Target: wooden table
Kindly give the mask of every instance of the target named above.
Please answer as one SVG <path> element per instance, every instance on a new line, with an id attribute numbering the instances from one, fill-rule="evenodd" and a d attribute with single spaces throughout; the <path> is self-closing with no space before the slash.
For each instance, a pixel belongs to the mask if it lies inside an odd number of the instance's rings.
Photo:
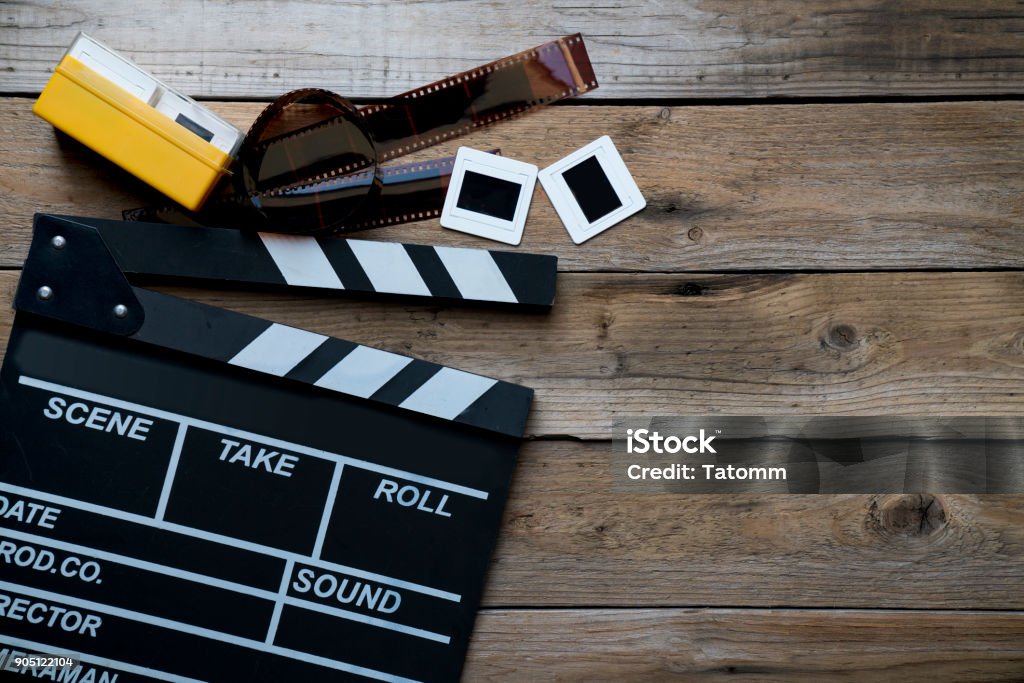
<path id="1" fill-rule="evenodd" d="M 140 64 L 246 128 L 267 99 L 297 86 L 323 86 L 361 99 L 392 94 L 563 34 L 583 31 L 602 87 L 591 95 L 470 136 L 462 141 L 543 166 L 604 133 L 612 136 L 649 201 L 646 211 L 582 246 L 573 245 L 541 192 L 535 197 L 522 249 L 560 256 L 558 304 L 549 316 L 240 292 L 188 291 L 203 301 L 533 386 L 538 395 L 464 676 L 465 680 L 1024 680 L 1024 496 L 930 495 L 880 496 L 622 495 L 611 492 L 608 441 L 613 418 L 681 414 L 876 413 L 1022 415 L 1024 402 L 1024 7 L 1010 0 L 703 1 L 569 4 L 554 8 L 536 0 L 399 3 L 44 1 L 0 4 L 0 291 L 9 303 L 28 246 L 31 214 L 40 211 L 118 217 L 122 208 L 151 203 L 153 194 L 76 146 L 58 142 L 51 128 L 30 114 L 31 103 L 77 30 L 84 30 L 135 57 Z M 491 244 L 443 229 L 433 220 L 374 232 L 373 238 L 480 246 Z M 6 338 L 12 315 L 3 306 L 0 337 Z"/>

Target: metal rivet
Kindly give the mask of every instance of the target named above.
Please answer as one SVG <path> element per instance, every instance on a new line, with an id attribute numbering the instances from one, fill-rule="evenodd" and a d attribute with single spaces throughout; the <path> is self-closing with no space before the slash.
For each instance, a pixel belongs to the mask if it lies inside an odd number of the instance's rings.
<path id="1" fill-rule="evenodd" d="M 113 312 L 115 317 L 121 319 L 126 318 L 129 312 L 128 309 L 125 305 L 119 304 L 114 307 Z"/>
<path id="2" fill-rule="evenodd" d="M 41 286 L 37 291 L 37 296 L 39 300 L 46 301 L 52 299 L 54 293 L 52 289 L 48 286 Z"/>
<path id="3" fill-rule="evenodd" d="M 62 236 L 59 235 L 52 238 L 51 243 L 54 248 L 59 250 L 64 248 L 66 245 L 66 239 Z"/>

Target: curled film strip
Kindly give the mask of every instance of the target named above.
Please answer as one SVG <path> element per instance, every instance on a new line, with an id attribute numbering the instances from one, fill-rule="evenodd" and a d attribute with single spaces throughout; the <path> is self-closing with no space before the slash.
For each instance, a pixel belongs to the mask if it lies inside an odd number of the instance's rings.
<path id="1" fill-rule="evenodd" d="M 190 214 L 174 207 L 128 211 L 125 216 L 137 220 L 243 227 L 259 226 L 285 233 L 331 234 L 409 221 L 439 215 L 451 166 L 450 160 L 415 164 L 406 164 L 390 170 L 378 164 L 519 115 L 531 109 L 592 90 L 598 86 L 582 37 L 576 33 L 399 95 L 384 103 L 357 108 L 341 96 L 319 88 L 294 91 L 275 100 L 258 116 L 244 140 L 236 170 L 234 192 L 214 200 L 200 214 Z"/>

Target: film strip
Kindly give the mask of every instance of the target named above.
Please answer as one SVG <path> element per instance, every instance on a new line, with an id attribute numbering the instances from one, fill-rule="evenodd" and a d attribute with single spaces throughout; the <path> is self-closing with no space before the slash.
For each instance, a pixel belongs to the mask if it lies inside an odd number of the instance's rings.
<path id="1" fill-rule="evenodd" d="M 243 140 L 235 174 L 234 196 L 193 218 L 199 224 L 244 227 L 261 218 L 283 233 L 330 234 L 438 215 L 435 198 L 402 187 L 413 180 L 400 172 L 387 183 L 380 163 L 519 115 L 538 107 L 599 87 L 582 36 L 576 33 L 396 96 L 387 102 L 358 109 L 343 97 L 321 89 L 299 89 L 276 99 L 259 115 Z M 153 211 L 148 217 L 160 220 L 169 219 L 171 211 Z M 435 186 L 443 200 L 446 181 L 440 180 Z M 401 208 L 390 206 L 400 197 Z M 442 162 L 442 171 L 451 169 Z"/>
<path id="2" fill-rule="evenodd" d="M 79 676 L 133 681 L 454 681 L 458 680 L 532 396 L 525 387 L 147 290 L 129 283 L 117 260 L 132 261 L 109 232 L 74 219 L 40 215 L 15 302 L 16 316 L 0 376 L 0 642 L 31 652 L 75 652 L 81 657 Z M 226 256 L 227 242 L 212 246 Z"/>
<path id="3" fill-rule="evenodd" d="M 379 192 L 371 193 L 355 215 L 349 218 L 343 231 L 352 232 L 389 225 L 440 217 L 455 158 L 451 156 L 428 161 L 408 163 L 379 168 L 376 173 L 368 170 L 322 180 L 314 189 L 324 191 L 356 188 L 356 192 L 363 192 L 359 188 L 379 181 Z M 126 209 L 122 213 L 125 220 L 199 227 L 212 225 L 224 227 L 243 228 L 261 227 L 281 232 L 294 232 L 267 225 L 267 221 L 244 196 L 228 192 L 207 203 L 201 212 L 190 211 L 179 205 L 170 205 Z M 497 155 L 501 150 L 490 150 Z"/>
<path id="4" fill-rule="evenodd" d="M 332 128 L 349 124 L 349 113 L 353 112 L 362 118 L 374 141 L 381 162 L 466 134 L 476 128 L 485 127 L 522 114 L 533 108 L 587 92 L 599 87 L 581 34 L 576 33 L 460 73 L 393 97 L 390 101 L 359 108 L 341 105 L 337 116 L 301 127 L 287 134 L 277 134 L 261 139 L 283 107 L 295 100 L 297 95 L 287 95 L 268 107 L 254 123 L 244 144 L 252 153 L 263 154 L 280 145 L 308 144 L 315 140 L 318 147 L 348 135 L 350 131 L 336 132 Z M 351 165 L 329 170 L 329 174 L 342 173 L 355 167 Z"/>

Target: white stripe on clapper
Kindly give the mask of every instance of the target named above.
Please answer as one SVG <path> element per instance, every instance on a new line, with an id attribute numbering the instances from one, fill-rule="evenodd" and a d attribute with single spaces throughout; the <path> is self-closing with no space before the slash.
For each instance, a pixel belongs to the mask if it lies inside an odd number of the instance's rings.
<path id="1" fill-rule="evenodd" d="M 349 240 L 348 243 L 375 290 L 384 293 L 430 296 L 431 293 L 402 244 L 357 240 Z"/>
<path id="2" fill-rule="evenodd" d="M 518 301 L 505 278 L 489 251 L 481 249 L 475 249 L 435 246 L 435 251 L 457 287 L 461 295 L 466 299 L 514 303 Z"/>
<path id="3" fill-rule="evenodd" d="M 368 398 L 412 362 L 412 358 L 364 346 L 358 346 L 315 382 L 316 386 L 364 398 Z"/>
<path id="4" fill-rule="evenodd" d="M 315 237 L 257 233 L 288 285 L 294 286 L 313 287 L 332 289 L 344 289 L 343 284 Z"/>
<path id="5" fill-rule="evenodd" d="M 274 323 L 230 360 L 230 364 L 277 376 L 284 376 L 326 341 L 327 337 L 303 330 Z"/>
<path id="6" fill-rule="evenodd" d="M 444 367 L 402 402 L 400 407 L 446 419 L 453 420 L 488 390 L 496 384 L 498 380 Z"/>

